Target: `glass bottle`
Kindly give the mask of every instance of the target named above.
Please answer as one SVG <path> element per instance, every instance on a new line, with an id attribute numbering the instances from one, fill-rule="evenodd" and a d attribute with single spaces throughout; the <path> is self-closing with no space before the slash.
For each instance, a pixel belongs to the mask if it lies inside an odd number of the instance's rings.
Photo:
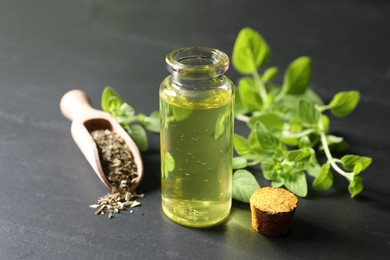
<path id="1" fill-rule="evenodd" d="M 222 223 L 227 217 L 231 208 L 232 189 L 233 117 L 234 88 L 232 82 L 223 74 L 228 70 L 229 59 L 226 54 L 216 49 L 203 47 L 192 47 L 175 50 L 166 56 L 167 69 L 172 74 L 164 79 L 160 87 L 161 147 L 161 164 L 162 206 L 163 212 L 172 220 L 182 225 L 193 227 L 207 227 Z"/>

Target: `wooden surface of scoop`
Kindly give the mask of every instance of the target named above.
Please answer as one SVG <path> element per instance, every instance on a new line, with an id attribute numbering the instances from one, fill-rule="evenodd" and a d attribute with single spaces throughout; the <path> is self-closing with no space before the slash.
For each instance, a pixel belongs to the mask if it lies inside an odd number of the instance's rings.
<path id="1" fill-rule="evenodd" d="M 62 97 L 60 104 L 61 111 L 65 117 L 72 121 L 71 130 L 71 135 L 79 148 L 100 179 L 107 187 L 111 189 L 111 184 L 104 173 L 101 164 L 96 144 L 90 133 L 95 130 L 103 130 L 107 129 L 112 131 L 121 137 L 122 137 L 133 156 L 134 161 L 137 167 L 137 172 L 138 176 L 130 188 L 135 189 L 140 183 L 143 176 L 143 166 L 141 156 L 138 148 L 134 142 L 128 134 L 108 113 L 92 108 L 89 102 L 87 95 L 82 90 L 71 90 Z"/>

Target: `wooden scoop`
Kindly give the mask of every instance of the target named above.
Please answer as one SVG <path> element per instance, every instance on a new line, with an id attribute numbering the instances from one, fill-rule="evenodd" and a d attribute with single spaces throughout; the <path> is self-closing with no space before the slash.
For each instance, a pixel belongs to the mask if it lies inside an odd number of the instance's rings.
<path id="1" fill-rule="evenodd" d="M 111 184 L 104 174 L 99 157 L 96 144 L 90 133 L 95 130 L 103 130 L 108 129 L 114 132 L 118 135 L 123 138 L 133 156 L 133 158 L 137 168 L 138 178 L 131 184 L 131 189 L 135 189 L 141 182 L 143 175 L 143 166 L 141 156 L 138 148 L 134 142 L 128 134 L 108 113 L 92 108 L 85 93 L 80 90 L 71 90 L 62 97 L 60 104 L 61 111 L 65 117 L 72 121 L 71 128 L 71 134 L 74 140 L 95 172 L 103 183 L 109 188 L 111 189 Z"/>

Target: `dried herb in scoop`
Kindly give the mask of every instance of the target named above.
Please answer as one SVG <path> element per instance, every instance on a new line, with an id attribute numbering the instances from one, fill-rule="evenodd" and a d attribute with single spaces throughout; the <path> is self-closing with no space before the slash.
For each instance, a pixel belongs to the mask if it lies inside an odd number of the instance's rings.
<path id="1" fill-rule="evenodd" d="M 143 193 L 140 195 L 130 188 L 131 186 L 138 176 L 137 173 L 137 168 L 132 155 L 123 139 L 110 130 L 106 129 L 107 130 L 96 130 L 91 132 L 91 135 L 97 146 L 99 156 L 103 170 L 112 187 L 112 193 L 98 199 L 98 204 L 89 205 L 92 208 L 99 208 L 94 214 L 104 214 L 105 212 L 109 212 L 109 218 L 112 218 L 114 214 L 129 207 L 134 207 L 140 205 L 140 203 L 134 199 L 144 197 Z"/>

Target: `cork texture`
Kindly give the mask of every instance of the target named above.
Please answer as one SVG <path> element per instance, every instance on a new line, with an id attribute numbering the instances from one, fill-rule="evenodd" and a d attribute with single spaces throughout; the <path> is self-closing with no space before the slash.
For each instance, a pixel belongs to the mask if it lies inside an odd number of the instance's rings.
<path id="1" fill-rule="evenodd" d="M 277 236 L 285 234 L 290 230 L 293 217 L 297 206 L 298 200 L 296 196 L 287 190 L 281 188 L 265 187 L 266 188 L 259 189 L 255 191 L 250 200 L 252 227 L 258 232 L 267 236 Z"/>

